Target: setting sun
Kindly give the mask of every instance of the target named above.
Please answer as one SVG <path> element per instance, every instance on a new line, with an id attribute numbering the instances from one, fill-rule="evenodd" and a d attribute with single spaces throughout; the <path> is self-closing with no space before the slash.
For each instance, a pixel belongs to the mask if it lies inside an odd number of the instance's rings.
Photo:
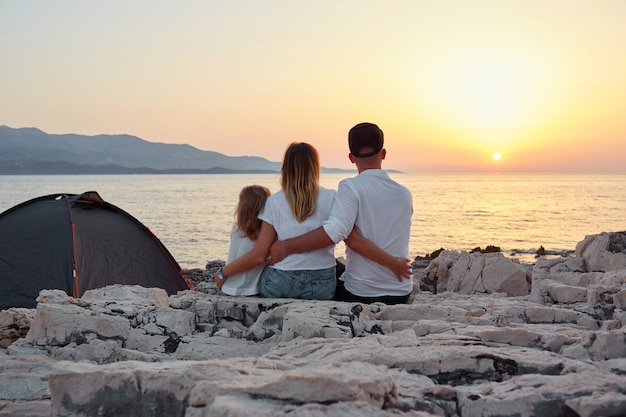
<path id="1" fill-rule="evenodd" d="M 488 47 L 450 49 L 436 56 L 429 65 L 423 80 L 429 81 L 418 85 L 431 104 L 427 109 L 428 115 L 427 123 L 433 125 L 433 135 L 444 138 L 447 145 L 480 155 L 488 156 L 488 160 L 499 165 L 505 150 L 530 148 L 545 135 L 545 128 L 554 122 L 555 102 L 558 92 L 558 83 L 554 83 L 554 67 L 547 63 L 542 52 L 519 47 L 505 48 L 497 43 Z M 479 163 L 457 160 L 456 166 L 463 165 L 462 169 L 479 169 Z M 514 161 L 507 159 L 507 169 L 517 169 L 519 158 Z"/>

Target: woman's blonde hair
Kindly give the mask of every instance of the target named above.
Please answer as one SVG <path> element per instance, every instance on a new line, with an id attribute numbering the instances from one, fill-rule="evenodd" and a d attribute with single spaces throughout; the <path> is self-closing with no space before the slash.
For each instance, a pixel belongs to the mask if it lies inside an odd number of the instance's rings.
<path id="1" fill-rule="evenodd" d="M 267 199 L 272 194 L 268 188 L 258 185 L 245 186 L 240 192 L 238 203 L 235 209 L 235 222 L 241 232 L 243 232 L 250 240 L 257 240 L 262 221 L 257 217 L 263 208 Z"/>
<path id="2" fill-rule="evenodd" d="M 280 181 L 281 186 L 291 210 L 298 222 L 302 222 L 315 211 L 319 190 L 320 164 L 318 153 L 314 147 L 306 143 L 292 143 L 286 150 L 282 165 Z"/>

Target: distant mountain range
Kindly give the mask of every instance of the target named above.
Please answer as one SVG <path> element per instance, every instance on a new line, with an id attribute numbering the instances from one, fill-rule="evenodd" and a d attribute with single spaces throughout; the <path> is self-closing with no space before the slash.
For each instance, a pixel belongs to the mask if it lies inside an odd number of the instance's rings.
<path id="1" fill-rule="evenodd" d="M 12 128 L 0 125 L 0 175 L 67 174 L 162 174 L 185 173 L 272 173 L 280 171 L 281 163 L 270 161 L 264 158 L 251 156 L 232 157 L 216 152 L 200 150 L 189 145 L 171 144 L 149 142 L 131 135 L 99 135 L 91 136 L 72 134 L 48 134 L 36 128 Z M 323 168 L 323 172 L 349 172 L 349 170 Z"/>

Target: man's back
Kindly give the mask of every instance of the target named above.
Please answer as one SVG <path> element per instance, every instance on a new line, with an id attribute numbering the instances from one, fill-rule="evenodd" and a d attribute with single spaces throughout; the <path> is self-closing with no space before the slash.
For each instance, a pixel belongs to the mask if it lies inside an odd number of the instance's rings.
<path id="1" fill-rule="evenodd" d="M 412 212 L 412 197 L 407 188 L 391 179 L 385 171 L 378 169 L 368 169 L 363 171 L 356 177 L 343 180 L 339 185 L 330 218 L 324 225 L 324 230 L 335 241 L 340 240 L 351 231 L 353 224 L 361 234 L 389 254 L 396 257 L 409 258 L 408 250 Z M 355 295 L 363 297 L 400 296 L 409 294 L 412 289 L 412 280 L 406 279 L 400 282 L 391 270 L 347 248 L 346 271 L 344 275 L 346 289 Z"/>

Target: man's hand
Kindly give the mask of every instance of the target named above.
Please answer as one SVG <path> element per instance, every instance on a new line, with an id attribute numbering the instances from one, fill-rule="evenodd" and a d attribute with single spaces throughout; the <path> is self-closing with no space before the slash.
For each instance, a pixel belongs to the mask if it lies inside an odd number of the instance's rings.
<path id="1" fill-rule="evenodd" d="M 268 261 L 269 265 L 273 265 L 283 260 L 290 254 L 290 250 L 289 245 L 287 241 L 276 240 L 270 248 Z"/>
<path id="2" fill-rule="evenodd" d="M 401 282 L 405 279 L 410 279 L 413 273 L 410 259 L 406 258 L 396 258 L 396 260 L 390 268 L 394 273 L 399 281 Z"/>

